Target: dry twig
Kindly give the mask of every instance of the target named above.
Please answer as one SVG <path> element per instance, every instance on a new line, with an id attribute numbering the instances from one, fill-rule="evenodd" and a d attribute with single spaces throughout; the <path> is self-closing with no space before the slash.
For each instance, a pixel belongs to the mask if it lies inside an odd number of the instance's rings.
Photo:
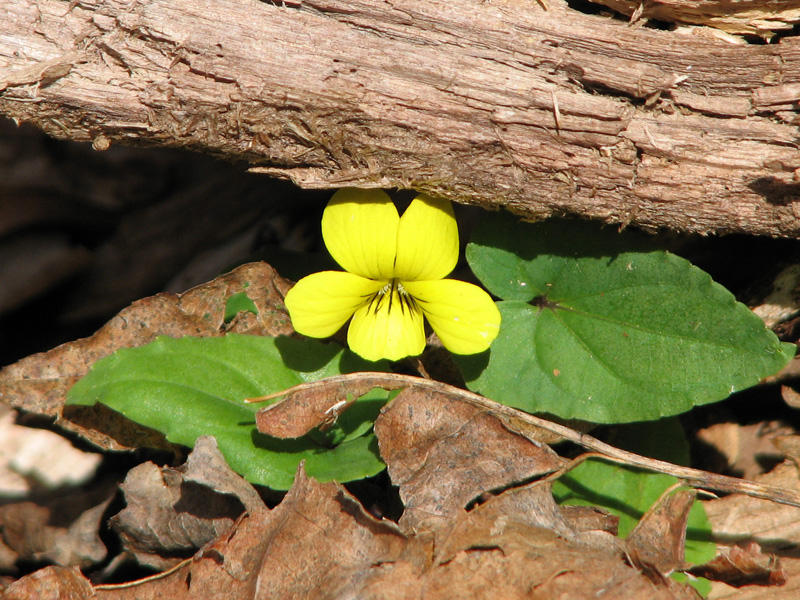
<path id="1" fill-rule="evenodd" d="M 275 394 L 248 400 L 252 402 L 264 401 L 283 396 L 288 400 L 292 395 L 325 389 L 341 390 L 351 386 L 360 390 L 378 387 L 386 389 L 414 388 L 431 390 L 450 398 L 468 403 L 481 408 L 501 420 L 506 428 L 538 445 L 537 430 L 544 430 L 555 434 L 584 448 L 597 453 L 604 459 L 621 464 L 670 475 L 683 480 L 691 487 L 708 489 L 728 493 L 739 493 L 793 506 L 800 507 L 800 493 L 794 491 L 678 465 L 646 457 L 614 447 L 594 437 L 571 428 L 498 403 L 475 393 L 437 381 L 399 374 L 372 372 L 360 372 L 330 377 L 312 382 L 304 383 Z M 330 404 L 335 404 L 340 398 L 332 396 Z M 277 403 L 265 409 L 270 411 Z"/>

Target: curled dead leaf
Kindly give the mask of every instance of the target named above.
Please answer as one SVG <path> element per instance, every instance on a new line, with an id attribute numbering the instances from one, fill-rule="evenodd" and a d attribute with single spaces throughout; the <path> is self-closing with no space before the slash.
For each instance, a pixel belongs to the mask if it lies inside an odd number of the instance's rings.
<path id="1" fill-rule="evenodd" d="M 399 389 L 413 384 L 416 378 L 406 377 L 385 373 L 364 372 L 331 377 L 299 385 L 281 392 L 260 398 L 249 399 L 248 402 L 258 402 L 283 396 L 283 399 L 259 411 L 256 415 L 256 423 L 259 432 L 279 438 L 298 438 L 318 427 L 322 429 L 332 424 L 336 418 L 354 403 L 356 399 L 375 388 L 390 390 Z"/>
<path id="2" fill-rule="evenodd" d="M 639 521 L 625 541 L 628 554 L 634 564 L 657 575 L 665 576 L 685 566 L 684 559 L 686 529 L 690 510 L 696 498 L 696 491 L 686 489 L 664 493 Z"/>
<path id="3" fill-rule="evenodd" d="M 721 552 L 725 552 L 725 546 L 737 546 L 751 556 L 747 560 L 762 567 L 746 567 L 745 571 L 760 574 L 759 585 L 736 588 L 734 584 L 744 580 L 743 574 L 735 575 L 736 566 L 729 569 L 734 581 L 714 581 L 712 589 L 715 597 L 742 600 L 759 600 L 767 596 L 772 600 L 793 600 L 800 597 L 800 510 L 789 506 L 778 506 L 766 500 L 742 496 L 728 496 L 704 503 L 712 528 L 714 538 Z M 797 467 L 793 461 L 787 460 L 768 473 L 756 477 L 759 482 L 795 490 L 800 489 L 800 478 Z M 784 585 L 765 591 L 761 585 L 785 577 L 786 581 Z M 751 543 L 757 543 L 761 557 L 754 555 L 755 546 L 748 550 Z M 767 569 L 779 570 L 779 574 L 771 576 L 766 573 Z M 745 567 L 740 554 L 732 563 L 742 562 L 741 567 Z M 770 555 L 778 558 L 779 562 L 770 562 Z M 713 568 L 719 571 L 722 578 L 721 564 Z M 708 575 L 716 577 L 712 570 Z"/>
<path id="4" fill-rule="evenodd" d="M 555 503 L 549 482 L 539 481 L 520 487 L 507 490 L 469 511 L 457 512 L 437 537 L 435 564 L 443 564 L 453 559 L 458 552 L 479 548 L 498 547 L 506 556 L 515 551 L 531 551 L 540 550 L 561 540 L 583 546 L 621 555 L 623 547 L 614 533 L 607 531 L 605 521 L 584 518 L 586 512 L 595 512 L 588 507 L 560 507 Z"/>
<path id="5" fill-rule="evenodd" d="M 129 587 L 105 586 L 96 597 L 115 600 L 144 600 L 168 597 L 174 600 L 197 598 L 225 598 L 229 600 L 265 600 L 273 598 L 331 598 L 356 597 L 361 580 L 372 570 L 399 559 L 407 541 L 393 523 L 375 519 L 342 487 L 334 483 L 321 484 L 307 477 L 300 465 L 294 484 L 281 503 L 271 511 L 262 510 L 242 517 L 229 532 L 208 544 L 180 568 L 160 578 Z"/>
<path id="6" fill-rule="evenodd" d="M 107 549 L 100 537 L 100 524 L 105 511 L 116 491 L 116 480 L 112 478 L 99 482 L 88 491 L 71 490 L 67 494 L 63 489 L 43 497 L 0 505 L 0 546 L 4 551 L 0 554 L 6 563 L 0 565 L 5 570 L 12 570 L 17 562 L 48 562 L 67 567 L 87 567 L 95 565 L 107 557 Z"/>
<path id="7" fill-rule="evenodd" d="M 437 391 L 407 388 L 383 409 L 375 424 L 381 456 L 386 463 L 393 483 L 398 486 L 406 508 L 400 523 L 406 531 L 418 531 L 422 529 L 435 529 L 435 522 L 447 520 L 485 492 L 500 489 L 525 480 L 555 471 L 565 462 L 545 444 L 537 444 L 508 430 L 502 422 L 483 408 L 454 399 Z"/>
<path id="8" fill-rule="evenodd" d="M 316 388 L 298 392 L 287 397 L 283 400 L 258 411 L 256 415 L 256 424 L 259 432 L 274 437 L 284 439 L 301 437 L 315 428 L 324 429 L 332 424 L 339 415 L 350 407 L 357 398 L 365 392 L 348 392 L 343 389 L 341 394 L 332 393 L 329 388 Z M 249 399 L 252 401 L 261 399 Z"/>
<path id="9" fill-rule="evenodd" d="M 265 506 L 252 486 L 232 471 L 225 462 L 212 437 L 200 437 L 184 466 L 177 468 L 159 467 L 149 461 L 131 469 L 121 487 L 128 506 L 111 519 L 111 525 L 119 535 L 123 546 L 140 564 L 160 570 L 168 569 L 197 551 L 200 547 L 230 530 L 237 518 L 246 510 L 252 513 L 265 510 Z"/>
<path id="10" fill-rule="evenodd" d="M 776 556 L 762 552 L 760 545 L 753 540 L 740 545 L 724 548 L 713 561 L 693 568 L 690 572 L 695 575 L 722 582 L 733 587 L 739 587 L 747 585 L 772 586 L 780 586 L 785 584 L 787 580 L 787 575 Z"/>

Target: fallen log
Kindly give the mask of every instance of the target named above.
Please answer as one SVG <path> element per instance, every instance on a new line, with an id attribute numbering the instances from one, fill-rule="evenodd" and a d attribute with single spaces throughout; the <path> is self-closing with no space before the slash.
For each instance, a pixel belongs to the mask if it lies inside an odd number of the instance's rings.
<path id="1" fill-rule="evenodd" d="M 192 148 L 243 162 L 258 171 L 287 178 L 306 188 L 363 187 L 410 188 L 489 208 L 504 207 L 531 219 L 570 214 L 617 224 L 709 234 L 742 233 L 787 237 L 800 235 L 800 159 L 797 105 L 800 100 L 800 42 L 789 36 L 774 44 L 730 43 L 719 38 L 628 24 L 624 18 L 581 12 L 562 1 L 482 0 L 299 0 L 283 2 L 240 0 L 17 0 L 0 5 L 0 114 L 34 124 L 57 138 L 91 141 L 99 151 L 116 142 Z"/>

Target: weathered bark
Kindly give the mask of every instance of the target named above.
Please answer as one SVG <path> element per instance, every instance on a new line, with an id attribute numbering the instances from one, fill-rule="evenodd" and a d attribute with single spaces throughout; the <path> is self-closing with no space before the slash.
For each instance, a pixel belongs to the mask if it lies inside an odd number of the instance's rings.
<path id="1" fill-rule="evenodd" d="M 646 0 L 593 0 L 629 16 L 635 21 L 639 19 L 656 19 L 672 23 L 681 23 L 701 25 L 710 25 L 718 29 L 729 33 L 758 35 L 767 40 L 772 39 L 777 31 L 791 30 L 800 20 L 800 0 Z M 736 38 L 727 38 L 734 42 Z"/>
<path id="2" fill-rule="evenodd" d="M 548 10 L 531 0 L 306 0 L 274 4 L 248 0 L 15 0 L 0 3 L 0 112 L 20 121 L 31 121 L 56 137 L 92 141 L 99 150 L 116 141 L 185 146 L 247 161 L 270 174 L 288 177 L 305 187 L 411 187 L 467 203 L 508 208 L 529 217 L 575 214 L 611 222 L 705 233 L 745 232 L 778 236 L 800 235 L 800 160 L 797 104 L 800 99 L 800 40 L 788 37 L 773 45 L 735 45 L 711 38 L 630 26 L 619 20 L 577 12 L 559 0 L 550 0 Z"/>

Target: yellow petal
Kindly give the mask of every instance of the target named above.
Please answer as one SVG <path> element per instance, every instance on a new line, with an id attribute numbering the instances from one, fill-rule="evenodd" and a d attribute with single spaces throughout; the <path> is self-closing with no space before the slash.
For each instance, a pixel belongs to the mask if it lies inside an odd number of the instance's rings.
<path id="1" fill-rule="evenodd" d="M 356 312 L 348 329 L 348 342 L 351 349 L 367 360 L 374 361 L 384 358 L 391 360 L 398 360 L 407 356 L 413 356 L 422 353 L 425 347 L 424 323 L 422 312 L 400 296 L 395 288 L 376 298 L 368 305 L 362 306 Z"/>
<path id="2" fill-rule="evenodd" d="M 459 247 L 458 230 L 451 203 L 446 200 L 438 200 L 421 195 L 413 200 L 400 219 L 397 241 L 397 260 L 395 264 L 395 276 L 401 281 L 435 280 L 447 276 L 454 268 L 458 259 Z"/>
<path id="3" fill-rule="evenodd" d="M 322 223 L 322 234 L 327 248 L 334 260 L 347 271 L 370 279 L 387 280 L 392 278 L 396 250 L 397 230 L 399 219 L 396 207 L 386 193 L 380 190 L 363 190 L 347 188 L 338 190 L 330 200 L 323 214 Z"/>
<path id="4" fill-rule="evenodd" d="M 447 349 L 456 354 L 474 354 L 486 350 L 498 334 L 501 319 L 499 311 L 489 295 L 482 289 L 472 284 L 452 279 L 430 281 L 403 282 L 404 287 L 416 300 L 432 327 Z"/>
<path id="5" fill-rule="evenodd" d="M 289 312 L 294 329 L 299 333 L 312 337 L 327 337 L 334 334 L 354 313 L 362 305 L 378 290 L 385 285 L 385 282 L 373 281 L 347 272 L 324 271 L 307 276 L 296 283 L 285 296 L 285 304 Z"/>

